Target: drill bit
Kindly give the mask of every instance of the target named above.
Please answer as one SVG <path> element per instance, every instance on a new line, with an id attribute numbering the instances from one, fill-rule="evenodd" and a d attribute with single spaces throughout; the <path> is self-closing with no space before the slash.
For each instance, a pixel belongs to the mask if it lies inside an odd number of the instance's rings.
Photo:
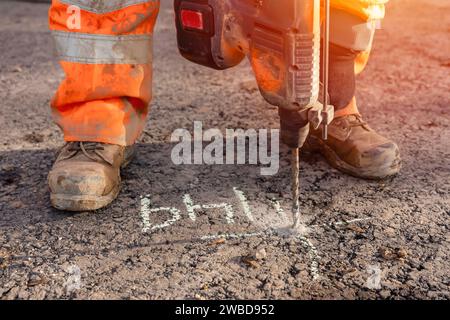
<path id="1" fill-rule="evenodd" d="M 291 148 L 291 167 L 292 171 L 291 178 L 291 183 L 293 202 L 292 210 L 293 216 L 293 228 L 297 228 L 300 220 L 299 196 L 299 171 L 300 167 L 299 152 L 299 148 Z"/>
<path id="2" fill-rule="evenodd" d="M 322 71 L 323 91 L 323 107 L 322 114 L 325 118 L 322 124 L 322 138 L 327 141 L 328 131 L 328 116 L 327 112 L 328 104 L 328 91 L 329 69 L 329 49 L 330 27 L 330 0 L 324 0 L 324 8 L 325 6 L 324 15 L 323 38 L 322 51 L 323 49 L 323 67 Z M 299 171 L 300 167 L 299 148 L 297 147 L 291 149 L 291 166 L 292 170 L 291 179 L 291 183 L 293 202 L 292 210 L 293 216 L 293 228 L 296 229 L 299 227 L 300 221 L 299 194 Z"/>

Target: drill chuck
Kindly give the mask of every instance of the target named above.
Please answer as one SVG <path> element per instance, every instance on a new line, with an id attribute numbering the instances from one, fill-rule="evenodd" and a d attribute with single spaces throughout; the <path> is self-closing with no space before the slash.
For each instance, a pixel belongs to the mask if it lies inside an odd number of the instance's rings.
<path id="1" fill-rule="evenodd" d="M 289 147 L 292 148 L 301 148 L 305 142 L 309 133 L 310 129 L 309 121 L 304 116 L 301 112 L 288 110 L 283 108 L 279 108 L 280 124 L 280 129 L 281 141 Z"/>

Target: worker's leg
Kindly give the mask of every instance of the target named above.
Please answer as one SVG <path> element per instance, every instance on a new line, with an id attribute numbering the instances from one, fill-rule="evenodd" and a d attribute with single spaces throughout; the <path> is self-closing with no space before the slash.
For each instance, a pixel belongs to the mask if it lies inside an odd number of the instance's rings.
<path id="1" fill-rule="evenodd" d="M 384 15 L 383 1 L 355 0 L 332 0 L 330 35 L 329 94 L 331 103 L 335 108 L 335 119 L 329 127 L 329 136 L 327 140 L 322 139 L 320 130 L 313 131 L 306 145 L 319 149 L 333 166 L 347 173 L 360 177 L 378 179 L 396 174 L 400 168 L 400 158 L 397 144 L 378 134 L 363 121 L 356 104 L 355 94 L 356 90 L 356 74 L 362 71 L 366 63 L 372 44 L 375 30 L 380 18 Z M 373 6 L 368 5 L 371 1 Z"/>
<path id="2" fill-rule="evenodd" d="M 367 63 L 370 51 L 371 43 L 373 40 L 373 31 L 377 25 L 385 16 L 385 4 L 390 0 L 331 0 L 333 25 L 332 30 L 332 42 L 338 45 L 340 44 L 344 47 L 348 48 L 349 46 L 359 52 L 355 62 L 355 69 L 357 74 L 361 73 Z"/>
<path id="3" fill-rule="evenodd" d="M 152 35 L 159 8 L 159 0 L 53 0 L 49 13 L 49 21 L 60 62 L 66 76 L 52 101 L 52 110 L 55 122 L 61 127 L 66 141 L 93 141 L 121 145 L 130 145 L 134 143 L 142 131 L 148 110 L 148 105 L 151 99 L 152 65 Z"/>
<path id="4" fill-rule="evenodd" d="M 330 51 L 330 85 L 329 92 L 332 102 L 336 109 L 338 117 L 347 114 L 357 113 L 356 102 L 354 98 L 356 87 L 356 74 L 362 72 L 367 63 L 370 52 L 373 42 L 375 31 L 383 18 L 385 13 L 384 4 L 389 0 L 331 0 Z"/>
<path id="5" fill-rule="evenodd" d="M 54 120 L 61 128 L 68 143 L 61 151 L 48 177 L 52 205 L 59 209 L 75 211 L 98 209 L 108 204 L 117 197 L 120 187 L 120 167 L 128 163 L 133 153 L 132 146 L 143 130 L 151 98 L 152 72 L 152 35 L 159 8 L 159 0 L 53 0 L 49 13 L 49 21 L 61 66 L 65 73 L 65 77 L 51 103 Z"/>
<path id="6" fill-rule="evenodd" d="M 355 88 L 355 75 L 361 73 L 367 64 L 376 29 L 385 15 L 385 4 L 390 0 L 331 0 L 331 18 L 330 35 L 331 39 L 330 58 L 330 81 L 331 85 L 330 90 L 330 94 L 334 96 L 333 102 L 336 109 L 340 110 L 337 114 L 337 116 L 346 114 L 357 113 L 356 101 L 354 98 Z M 336 85 L 343 81 L 345 85 Z M 347 110 L 342 110 L 346 106 Z"/>

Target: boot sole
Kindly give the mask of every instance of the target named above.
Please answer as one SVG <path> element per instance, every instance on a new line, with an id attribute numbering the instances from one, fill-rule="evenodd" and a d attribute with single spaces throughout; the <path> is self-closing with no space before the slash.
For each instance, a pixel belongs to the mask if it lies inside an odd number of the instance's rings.
<path id="1" fill-rule="evenodd" d="M 92 211 L 100 209 L 106 207 L 116 199 L 120 191 L 121 180 L 119 176 L 119 183 L 106 195 L 102 196 L 82 195 L 78 195 L 60 194 L 50 193 L 50 197 L 51 205 L 55 208 L 59 210 L 76 212 L 85 211 Z M 124 163 L 121 165 L 121 169 L 126 168 L 136 155 L 136 148 L 133 147 L 126 150 Z"/>
<path id="2" fill-rule="evenodd" d="M 397 175 L 401 168 L 401 161 L 398 155 L 392 164 L 375 168 L 360 168 L 352 166 L 341 159 L 328 145 L 318 138 L 311 135 L 308 139 L 304 146 L 304 151 L 310 152 L 319 151 L 327 160 L 330 165 L 336 169 L 355 177 L 372 180 L 381 180 Z"/>
<path id="3" fill-rule="evenodd" d="M 91 211 L 99 209 L 105 207 L 115 200 L 119 193 L 120 189 L 119 185 L 113 188 L 109 194 L 102 196 L 78 195 L 55 194 L 51 194 L 50 197 L 51 203 L 53 207 L 60 210 L 77 212 L 82 211 Z"/>

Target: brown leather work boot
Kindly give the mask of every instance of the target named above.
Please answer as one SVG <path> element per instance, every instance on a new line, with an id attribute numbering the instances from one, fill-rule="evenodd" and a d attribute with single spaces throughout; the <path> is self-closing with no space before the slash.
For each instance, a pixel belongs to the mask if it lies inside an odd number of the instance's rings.
<path id="1" fill-rule="evenodd" d="M 365 123 L 359 114 L 353 114 L 340 117 L 333 120 L 329 127 L 329 131 L 328 140 L 324 141 L 321 134 L 321 129 L 316 130 L 312 130 L 310 135 L 304 147 L 307 150 L 317 150 L 324 155 L 330 164 L 339 170 L 354 176 L 367 179 L 382 179 L 397 174 L 401 167 L 401 161 L 398 146 L 393 142 L 378 134 Z"/>
<path id="2" fill-rule="evenodd" d="M 135 153 L 135 147 L 125 147 L 116 145 L 92 142 L 68 142 L 61 150 L 48 176 L 48 182 L 50 189 L 50 198 L 52 206 L 60 210 L 77 211 L 86 211 L 99 209 L 111 203 L 118 195 L 120 188 L 120 168 L 126 166 L 131 160 Z"/>

